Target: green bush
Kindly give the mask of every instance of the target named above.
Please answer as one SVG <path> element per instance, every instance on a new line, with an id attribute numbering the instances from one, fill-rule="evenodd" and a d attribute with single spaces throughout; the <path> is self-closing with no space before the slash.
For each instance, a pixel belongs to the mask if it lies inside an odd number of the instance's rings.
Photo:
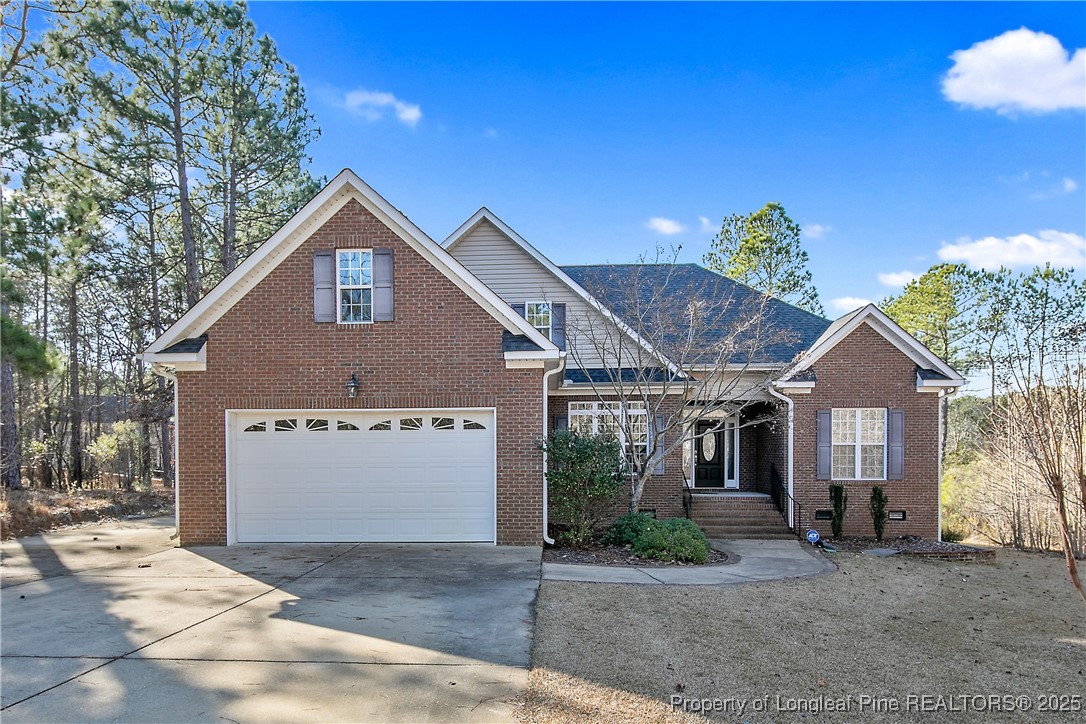
<path id="1" fill-rule="evenodd" d="M 956 543 L 961 542 L 965 537 L 965 533 L 947 526 L 943 526 L 941 533 L 941 540 L 945 542 Z"/>
<path id="2" fill-rule="evenodd" d="M 660 521 L 649 519 L 649 523 L 644 528 L 632 545 L 632 552 L 639 557 L 668 561 L 677 561 L 695 563 L 704 563 L 708 558 L 709 546 L 704 534 L 698 526 L 691 521 L 684 518 L 673 518 Z"/>
<path id="3" fill-rule="evenodd" d="M 832 508 L 832 515 L 831 522 L 832 534 L 834 538 L 841 538 L 843 530 L 843 523 L 847 508 L 847 492 L 842 484 L 831 484 L 829 487 L 829 492 Z"/>
<path id="4" fill-rule="evenodd" d="M 548 456 L 547 478 L 551 519 L 556 525 L 555 539 L 561 544 L 576 548 L 589 545 L 605 517 L 611 514 L 618 499 L 624 493 L 628 473 L 620 442 L 612 435 L 597 436 L 572 430 L 558 430 L 540 444 Z"/>
<path id="5" fill-rule="evenodd" d="M 873 486 L 870 498 L 870 508 L 874 530 L 877 540 L 882 540 L 887 516 L 887 506 L 888 500 L 883 490 L 880 486 Z"/>
<path id="6" fill-rule="evenodd" d="M 654 518 L 645 513 L 635 512 L 624 515 L 615 522 L 604 535 L 602 541 L 605 545 L 624 546 L 632 546 L 648 527 L 656 523 Z"/>

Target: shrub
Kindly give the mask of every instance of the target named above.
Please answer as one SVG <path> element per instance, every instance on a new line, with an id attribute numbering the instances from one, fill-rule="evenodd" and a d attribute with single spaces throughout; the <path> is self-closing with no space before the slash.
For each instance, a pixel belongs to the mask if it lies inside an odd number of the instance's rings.
<path id="1" fill-rule="evenodd" d="M 947 526 L 943 526 L 941 533 L 941 540 L 945 542 L 956 543 L 961 542 L 965 537 L 965 533 Z"/>
<path id="2" fill-rule="evenodd" d="M 622 546 L 632 546 L 645 530 L 657 522 L 654 518 L 645 513 L 635 512 L 624 515 L 615 522 L 604 535 L 602 542 L 607 545 Z"/>
<path id="3" fill-rule="evenodd" d="M 632 552 L 639 557 L 668 561 L 676 561 L 696 563 L 704 563 L 708 558 L 709 546 L 704 534 L 698 526 L 691 521 L 684 518 L 673 518 L 660 521 L 650 519 L 632 546 Z"/>
<path id="4" fill-rule="evenodd" d="M 628 473 L 620 444 L 614 436 L 596 436 L 572 430 L 562 430 L 553 432 L 540 446 L 548 455 L 547 479 L 549 492 L 549 503 L 552 520 L 561 526 L 555 537 L 561 544 L 573 547 L 583 547 L 591 541 L 604 516 L 610 514 L 619 496 L 623 494 Z"/>
<path id="5" fill-rule="evenodd" d="M 883 490 L 879 485 L 872 488 L 870 499 L 870 508 L 874 530 L 877 540 L 882 540 L 887 516 L 887 506 L 888 500 Z"/>
<path id="6" fill-rule="evenodd" d="M 829 493 L 833 511 L 831 521 L 832 534 L 834 538 L 841 538 L 843 530 L 843 523 L 847 507 L 847 502 L 848 496 L 843 485 L 839 484 L 831 484 L 829 487 Z"/>

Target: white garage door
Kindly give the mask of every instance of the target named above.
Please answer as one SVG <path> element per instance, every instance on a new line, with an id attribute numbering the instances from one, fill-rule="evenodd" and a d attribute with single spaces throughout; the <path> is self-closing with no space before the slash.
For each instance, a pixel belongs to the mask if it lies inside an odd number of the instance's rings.
<path id="1" fill-rule="evenodd" d="M 233 523 L 237 542 L 495 542 L 495 437 L 492 411 L 447 410 L 349 411 L 238 413 L 232 416 L 232 467 Z"/>

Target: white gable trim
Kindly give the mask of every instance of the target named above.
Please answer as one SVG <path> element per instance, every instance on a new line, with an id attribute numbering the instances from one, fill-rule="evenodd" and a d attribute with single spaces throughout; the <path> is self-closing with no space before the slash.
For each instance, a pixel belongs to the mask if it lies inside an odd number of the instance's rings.
<path id="1" fill-rule="evenodd" d="M 671 372 L 680 373 L 679 367 L 655 350 L 650 343 L 625 323 L 607 307 L 602 304 L 532 245 L 486 207 L 482 207 L 443 241 L 441 246 L 450 254 L 457 245 L 484 220 L 492 224 L 503 234 L 530 256 L 548 272 L 600 313 L 614 322 L 621 331 L 655 358 L 659 359 Z"/>
<path id="2" fill-rule="evenodd" d="M 913 337 L 873 304 L 869 304 L 859 310 L 851 312 L 833 323 L 811 347 L 797 365 L 791 369 L 781 378 L 780 385 L 785 386 L 792 376 L 809 368 L 862 324 L 867 324 L 920 367 L 934 369 L 949 378 L 938 382 L 938 388 L 959 387 L 965 383 L 965 379 Z"/>
<path id="3" fill-rule="evenodd" d="M 349 201 L 353 199 L 362 205 L 512 333 L 526 336 L 543 350 L 542 356 L 553 356 L 558 348 L 519 316 L 491 290 L 367 184 L 349 169 L 345 169 L 285 224 L 146 349 L 146 353 L 154 355 L 180 340 L 203 334 L 220 318 Z"/>

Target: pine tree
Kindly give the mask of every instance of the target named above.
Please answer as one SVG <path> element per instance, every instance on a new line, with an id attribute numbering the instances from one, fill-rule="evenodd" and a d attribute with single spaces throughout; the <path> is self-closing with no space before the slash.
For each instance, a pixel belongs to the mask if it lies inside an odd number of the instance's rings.
<path id="1" fill-rule="evenodd" d="M 720 233 L 712 240 L 712 250 L 705 255 L 703 262 L 706 267 L 776 298 L 821 316 L 825 313 L 808 267 L 808 255 L 800 245 L 800 226 L 788 217 L 783 206 L 778 203 L 769 203 L 760 210 L 749 215 L 731 215 L 724 219 Z"/>

